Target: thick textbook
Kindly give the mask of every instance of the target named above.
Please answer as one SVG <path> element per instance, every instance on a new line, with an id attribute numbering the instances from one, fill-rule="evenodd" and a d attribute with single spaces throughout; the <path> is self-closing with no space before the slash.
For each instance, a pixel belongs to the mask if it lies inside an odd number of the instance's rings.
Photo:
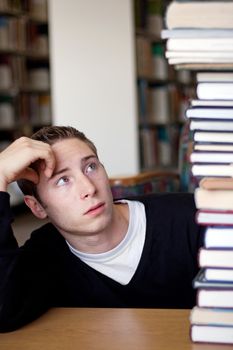
<path id="1" fill-rule="evenodd" d="M 233 107 L 233 100 L 208 100 L 196 99 L 192 99 L 190 103 L 192 107 Z"/>
<path id="2" fill-rule="evenodd" d="M 233 72 L 198 72 L 196 75 L 196 81 L 199 82 L 233 82 Z M 230 40 L 231 42 L 231 39 L 219 39 L 222 43 L 226 41 L 224 40 Z M 232 49 L 232 46 L 231 47 Z"/>
<path id="3" fill-rule="evenodd" d="M 203 247 L 199 249 L 198 258 L 198 262 L 200 267 L 205 267 L 226 268 L 233 268 L 233 249 L 208 249 Z"/>
<path id="4" fill-rule="evenodd" d="M 193 138 L 195 142 L 222 143 L 233 143 L 233 132 L 224 132 L 200 131 L 195 131 L 194 134 Z"/>
<path id="5" fill-rule="evenodd" d="M 207 190 L 203 188 L 199 187 L 195 189 L 194 194 L 195 202 L 197 209 L 218 210 L 233 210 L 233 190 Z"/>
<path id="6" fill-rule="evenodd" d="M 223 279 L 219 280 L 207 280 L 205 277 L 205 272 L 204 274 L 205 269 L 201 269 L 196 276 L 193 281 L 193 287 L 197 289 L 200 288 L 205 289 L 212 288 L 216 289 L 220 288 L 225 290 L 226 289 L 233 289 L 233 281 L 224 281 Z M 220 269 L 218 270 L 222 270 L 224 269 Z"/>
<path id="7" fill-rule="evenodd" d="M 210 144 L 200 143 L 196 143 L 193 145 L 193 149 L 196 151 L 215 151 L 222 152 L 226 151 L 231 152 L 233 151 L 233 144 Z"/>
<path id="8" fill-rule="evenodd" d="M 233 326 L 233 310 L 220 309 L 208 308 L 201 308 L 196 306 L 191 310 L 190 317 L 190 322 L 193 324 L 201 324 L 210 325 L 208 324 L 217 325 L 224 325 Z"/>
<path id="9" fill-rule="evenodd" d="M 191 331 L 190 336 L 192 341 L 195 342 L 216 343 L 229 344 L 233 344 L 233 327 L 229 326 L 204 325 L 192 325 L 191 327 Z"/>
<path id="10" fill-rule="evenodd" d="M 196 222 L 201 225 L 207 226 L 208 225 L 215 225 L 232 226 L 233 224 L 233 211 L 204 210 L 201 209 L 196 212 Z"/>
<path id="11" fill-rule="evenodd" d="M 233 108 L 225 107 L 220 108 L 222 107 L 217 106 L 213 108 L 214 107 L 204 106 L 206 107 L 202 107 L 188 108 L 186 111 L 186 117 L 189 119 L 193 118 L 196 119 L 214 119 L 221 120 L 221 122 L 226 119 L 233 120 Z"/>
<path id="12" fill-rule="evenodd" d="M 233 119 L 232 121 L 222 120 L 210 120 L 202 119 L 198 120 L 194 119 L 196 120 L 191 120 L 190 125 L 190 130 L 197 131 L 195 130 L 212 131 L 233 131 Z"/>
<path id="13" fill-rule="evenodd" d="M 161 32 L 161 38 L 163 39 L 176 38 L 196 38 L 194 39 L 201 38 L 232 38 L 233 36 L 233 28 L 226 29 L 218 28 L 220 29 L 216 29 L 188 28 L 177 28 L 175 29 L 163 29 Z"/>
<path id="14" fill-rule="evenodd" d="M 229 282 L 233 283 L 233 269 L 213 268 L 205 268 L 204 270 L 203 268 L 204 279 L 207 281 L 214 281 L 225 282 Z"/>
<path id="15" fill-rule="evenodd" d="M 171 38 L 167 40 L 166 47 L 167 51 L 185 51 L 194 53 L 193 51 L 215 52 L 216 51 L 232 51 L 233 43 L 233 38 L 188 38 L 190 39 L 184 38 Z M 229 80 L 231 75 L 227 78 Z M 199 80 L 200 76 L 198 76 Z"/>
<path id="16" fill-rule="evenodd" d="M 233 288 L 232 290 L 226 289 L 211 289 L 213 288 L 204 289 L 200 288 L 197 292 L 197 306 L 202 307 L 207 307 L 228 308 L 233 308 Z"/>
<path id="17" fill-rule="evenodd" d="M 181 28 L 233 28 L 233 2 L 231 1 L 176 1 L 172 1 L 167 7 L 165 15 L 165 24 L 168 29 Z"/>
<path id="18" fill-rule="evenodd" d="M 191 168 L 191 173 L 192 171 L 193 176 L 198 177 L 208 177 L 206 176 L 214 177 L 212 176 L 221 177 L 233 177 L 233 165 L 231 164 L 226 164 L 228 165 L 222 164 L 193 164 Z"/>
<path id="19" fill-rule="evenodd" d="M 204 236 L 204 246 L 207 248 L 232 248 L 233 250 L 233 227 L 228 227 L 220 226 L 222 227 L 216 226 L 208 226 L 205 231 Z"/>
<path id="20" fill-rule="evenodd" d="M 197 84 L 196 91 L 198 99 L 215 99 L 232 100 L 233 98 L 233 82 L 202 82 Z"/>
<path id="21" fill-rule="evenodd" d="M 222 163 L 224 164 L 233 163 L 233 152 L 209 152 L 199 151 L 195 151 L 190 154 L 190 161 L 193 163 Z"/>

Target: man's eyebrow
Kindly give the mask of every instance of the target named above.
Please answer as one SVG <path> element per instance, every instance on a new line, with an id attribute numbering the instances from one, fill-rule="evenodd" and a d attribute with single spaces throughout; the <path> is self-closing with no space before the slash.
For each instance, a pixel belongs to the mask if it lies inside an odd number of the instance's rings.
<path id="1" fill-rule="evenodd" d="M 65 167 L 67 168 L 63 168 L 58 170 L 55 169 L 55 170 L 52 174 L 49 180 L 50 180 L 56 176 L 65 172 L 71 169 L 69 167 Z M 91 159 L 97 159 L 98 161 L 98 157 L 94 154 L 92 154 L 87 156 L 86 156 L 81 159 L 81 164 L 82 164 L 90 160 Z"/>

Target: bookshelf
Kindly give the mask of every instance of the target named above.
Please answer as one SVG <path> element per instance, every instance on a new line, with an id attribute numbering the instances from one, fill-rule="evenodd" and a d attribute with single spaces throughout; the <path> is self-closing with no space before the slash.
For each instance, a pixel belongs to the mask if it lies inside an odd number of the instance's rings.
<path id="1" fill-rule="evenodd" d="M 158 0 L 134 0 L 136 47 L 137 86 L 138 108 L 138 128 L 139 132 L 140 166 L 141 170 L 148 170 L 165 168 L 170 169 L 174 169 L 178 168 L 178 163 L 179 141 L 182 128 L 185 120 L 183 111 L 187 108 L 189 99 L 194 95 L 194 79 L 191 71 L 185 70 L 178 71 L 168 64 L 165 55 L 165 41 L 161 39 L 161 31 L 164 26 L 164 13 L 166 6 L 165 2 Z"/>
<path id="2" fill-rule="evenodd" d="M 22 135 L 29 136 L 40 127 L 51 123 L 51 104 L 50 81 L 49 48 L 48 17 L 46 0 L 0 0 L 0 151 L 16 138 Z M 17 203 L 19 197 L 15 190 L 15 186 L 12 186 L 12 202 Z"/>
<path id="3" fill-rule="evenodd" d="M 1 149 L 8 142 L 21 135 L 29 135 L 38 127 L 45 125 L 50 124 L 51 118 L 50 87 L 49 60 L 48 26 L 47 11 L 47 3 L 45 0 L 35 1 L 36 0 L 19 1 L 1 0 L 0 3 L 0 145 Z"/>

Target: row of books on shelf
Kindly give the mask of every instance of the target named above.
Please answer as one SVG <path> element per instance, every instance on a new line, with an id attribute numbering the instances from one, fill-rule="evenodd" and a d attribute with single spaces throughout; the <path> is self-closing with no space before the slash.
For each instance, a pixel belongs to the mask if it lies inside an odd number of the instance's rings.
<path id="1" fill-rule="evenodd" d="M 177 125 L 162 126 L 162 125 L 155 128 L 142 127 L 140 130 L 140 138 L 142 166 L 145 169 L 150 169 L 164 167 L 177 167 L 178 159 L 173 155 L 178 153 L 179 139 L 180 127 Z"/>
<path id="2" fill-rule="evenodd" d="M 40 20 L 47 20 L 48 15 L 47 6 L 47 0 L 20 0 L 16 1 L 8 0 L 0 0 L 0 11 L 3 12 L 13 15 L 29 13 L 33 18 Z"/>
<path id="3" fill-rule="evenodd" d="M 233 153 L 233 73 L 233 53 L 232 49 L 233 39 L 233 1 L 174 1 L 168 5 L 165 15 L 166 28 L 162 32 L 162 36 L 166 41 L 166 55 L 169 64 L 174 65 L 176 69 L 191 69 L 196 71 L 196 91 L 195 98 L 190 101 L 190 105 L 186 111 L 186 118 L 189 123 L 190 135 L 192 142 L 189 158 L 191 176 L 197 180 L 194 192 L 194 197 L 197 209 L 196 222 L 204 227 L 203 245 L 199 251 L 198 258 L 199 271 L 192 284 L 197 290 L 196 306 L 192 309 L 190 316 L 190 332 L 192 341 L 197 342 L 225 344 L 233 344 L 233 175 L 232 167 Z"/>
<path id="4" fill-rule="evenodd" d="M 30 123 L 33 125 L 48 125 L 51 121 L 51 102 L 49 94 L 36 94 L 21 94 L 20 99 L 16 99 L 16 102 L 13 98 L 7 97 L 0 97 L 0 126 L 1 130 L 13 129 L 25 123 Z"/>
<path id="5" fill-rule="evenodd" d="M 25 17 L 13 18 L 15 17 L 0 16 L 0 50 L 4 51 L 17 52 L 22 54 L 27 52 L 31 53 L 39 51 L 41 55 L 48 55 L 48 36 L 47 29 L 46 25 L 30 22 L 29 23 Z"/>
<path id="6" fill-rule="evenodd" d="M 177 122 L 184 123 L 184 112 L 187 108 L 189 99 L 189 96 L 193 94 L 193 90 L 184 91 L 180 91 L 175 84 L 160 84 L 162 83 L 152 84 L 145 80 L 138 80 L 138 101 L 139 119 L 139 123 L 144 124 L 168 124 L 173 122 Z"/>
<path id="7" fill-rule="evenodd" d="M 5 55 L 0 55 L 0 90 L 16 89 L 30 89 L 47 90 L 50 88 L 49 71 L 48 62 L 32 62 L 30 66 L 25 58 L 17 56 Z"/>

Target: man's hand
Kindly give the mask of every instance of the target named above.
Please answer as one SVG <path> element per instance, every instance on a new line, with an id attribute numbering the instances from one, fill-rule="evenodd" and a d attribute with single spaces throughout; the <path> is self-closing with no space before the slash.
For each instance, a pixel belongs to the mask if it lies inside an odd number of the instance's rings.
<path id="1" fill-rule="evenodd" d="M 0 153 L 0 191 L 6 191 L 9 184 L 19 179 L 26 179 L 31 181 L 36 184 L 38 183 L 39 179 L 38 173 L 29 166 L 36 161 L 40 160 L 40 169 L 44 171 L 45 176 L 49 177 L 51 176 L 55 166 L 55 160 L 53 152 L 51 146 L 43 142 L 30 139 L 26 137 L 21 137 L 15 141 L 8 147 Z"/>

